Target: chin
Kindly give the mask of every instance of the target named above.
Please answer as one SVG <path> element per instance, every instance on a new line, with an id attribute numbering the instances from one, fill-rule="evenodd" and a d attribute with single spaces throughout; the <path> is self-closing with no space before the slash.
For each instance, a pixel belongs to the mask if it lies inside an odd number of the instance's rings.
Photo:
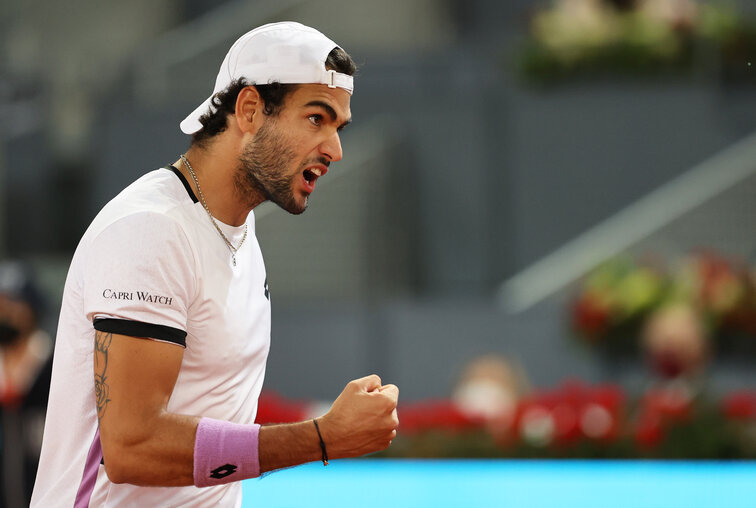
<path id="1" fill-rule="evenodd" d="M 302 203 L 296 201 L 292 201 L 285 204 L 277 203 L 279 207 L 283 209 L 289 213 L 293 215 L 299 215 L 303 213 L 307 209 L 308 205 L 308 200 L 306 197 Z"/>

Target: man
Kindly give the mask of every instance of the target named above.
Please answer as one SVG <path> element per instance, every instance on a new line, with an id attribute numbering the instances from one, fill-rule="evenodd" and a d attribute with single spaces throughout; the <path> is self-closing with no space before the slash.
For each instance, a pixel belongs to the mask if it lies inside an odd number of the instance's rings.
<path id="1" fill-rule="evenodd" d="M 240 506 L 241 489 L 238 480 L 309 461 L 358 456 L 386 448 L 396 434 L 398 389 L 373 375 L 350 382 L 325 415 L 307 422 L 260 427 L 253 424 L 270 342 L 270 298 L 262 257 L 255 237 L 253 208 L 268 199 L 292 213 L 302 213 L 317 181 L 342 154 L 338 133 L 349 121 L 354 64 L 345 52 L 316 30 L 289 22 L 265 25 L 242 36 L 229 50 L 218 74 L 214 94 L 181 123 L 182 132 L 193 135 L 191 148 L 173 166 L 147 173 L 106 205 L 87 230 L 74 256 L 64 291 L 43 447 L 32 506 Z"/>
<path id="2" fill-rule="evenodd" d="M 7 508 L 25 507 L 29 504 L 39 459 L 44 419 L 50 385 L 52 346 L 52 338 L 40 327 L 46 307 L 45 299 L 37 284 L 32 270 L 23 263 L 16 261 L 1 261 L 0 266 L 0 506 Z"/>

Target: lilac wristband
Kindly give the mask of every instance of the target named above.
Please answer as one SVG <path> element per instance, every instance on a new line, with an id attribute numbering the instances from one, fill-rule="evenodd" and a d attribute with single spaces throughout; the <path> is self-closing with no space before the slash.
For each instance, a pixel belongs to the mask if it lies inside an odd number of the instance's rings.
<path id="1" fill-rule="evenodd" d="M 194 468 L 193 472 L 194 484 L 199 487 L 218 485 L 260 476 L 260 470 L 258 452 L 258 440 L 260 424 L 239 424 L 208 418 L 201 418 L 197 428 L 194 450 Z"/>

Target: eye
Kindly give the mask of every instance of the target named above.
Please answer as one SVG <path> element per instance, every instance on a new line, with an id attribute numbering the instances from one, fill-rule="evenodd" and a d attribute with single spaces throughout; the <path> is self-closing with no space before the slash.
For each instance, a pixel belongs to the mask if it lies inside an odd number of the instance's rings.
<path id="1" fill-rule="evenodd" d="M 308 119 L 312 124 L 316 126 L 320 126 L 322 122 L 322 115 L 318 114 L 313 114 L 308 116 Z"/>

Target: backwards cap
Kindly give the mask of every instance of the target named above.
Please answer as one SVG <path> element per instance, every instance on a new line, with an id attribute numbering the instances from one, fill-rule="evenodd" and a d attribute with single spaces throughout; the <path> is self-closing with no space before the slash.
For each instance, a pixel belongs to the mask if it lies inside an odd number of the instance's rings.
<path id="1" fill-rule="evenodd" d="M 325 62 L 329 53 L 338 45 L 317 30 L 295 22 L 279 22 L 264 25 L 248 32 L 239 38 L 228 51 L 220 68 L 212 94 L 180 123 L 181 131 L 187 134 L 192 134 L 202 129 L 202 125 L 199 120 L 202 115 L 215 110 L 211 100 L 215 94 L 224 90 L 235 80 L 243 78 L 251 84 L 269 84 L 275 82 L 286 84 L 303 84 L 308 83 L 325 84 L 332 88 L 339 87 L 353 94 L 353 77 L 345 74 L 326 69 Z"/>

